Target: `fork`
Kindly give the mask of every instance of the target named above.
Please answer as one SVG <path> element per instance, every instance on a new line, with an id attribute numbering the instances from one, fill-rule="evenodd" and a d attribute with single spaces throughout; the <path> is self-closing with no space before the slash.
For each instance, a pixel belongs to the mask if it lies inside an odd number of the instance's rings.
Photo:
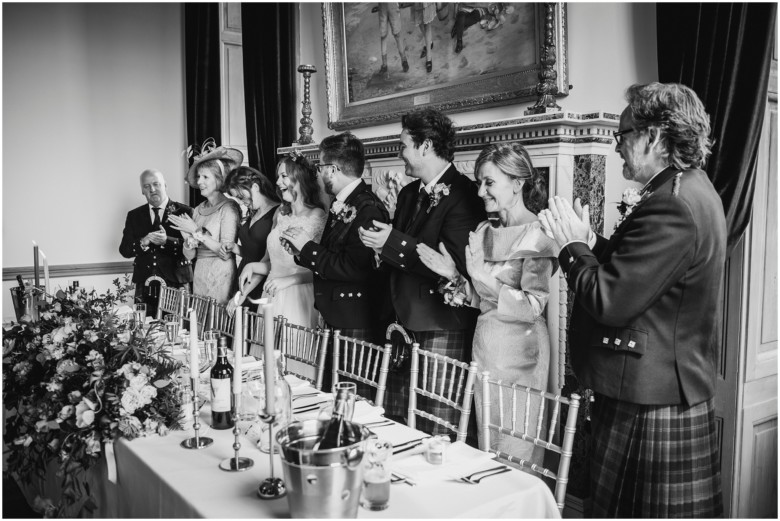
<path id="1" fill-rule="evenodd" d="M 483 479 L 500 474 L 511 471 L 512 469 L 506 466 L 502 466 L 475 472 L 469 475 L 458 478 L 457 479 L 465 483 L 474 484 L 479 484 Z M 477 478 L 474 477 L 481 474 L 485 474 Z"/>

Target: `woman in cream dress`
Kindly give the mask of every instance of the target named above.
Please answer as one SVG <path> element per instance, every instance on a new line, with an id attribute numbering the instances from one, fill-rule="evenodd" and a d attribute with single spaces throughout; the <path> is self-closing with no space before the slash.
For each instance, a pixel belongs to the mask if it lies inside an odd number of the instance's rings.
<path id="1" fill-rule="evenodd" d="M 479 366 L 479 371 L 490 371 L 490 378 L 546 391 L 550 354 L 549 338 L 544 313 L 549 294 L 549 283 L 557 267 L 556 253 L 553 241 L 543 233 L 536 214 L 546 205 L 547 193 L 544 180 L 533 167 L 527 151 L 518 143 L 488 145 L 480 154 L 475 165 L 475 177 L 480 186 L 478 194 L 483 198 L 487 212 L 494 219 L 483 222 L 471 234 L 466 256 L 469 281 L 456 271 L 454 263 L 445 248 L 440 245 L 440 253 L 423 244 L 418 246 L 421 261 L 432 270 L 442 276 L 454 281 L 466 293 L 466 304 L 479 308 L 481 312 L 476 326 L 472 356 Z M 533 463 L 542 464 L 543 451 L 532 444 L 512 437 L 493 433 L 491 447 Z M 480 443 L 482 447 L 482 387 L 478 383 L 474 388 Z M 491 408 L 492 421 L 498 424 L 498 400 L 495 396 Z M 538 400 L 531 407 L 529 422 L 533 426 L 538 416 Z M 511 402 L 505 398 L 503 416 L 507 419 L 513 415 Z M 517 412 L 519 425 L 523 424 L 522 405 Z"/>
<path id="2" fill-rule="evenodd" d="M 280 239 L 281 232 L 291 228 L 303 228 L 317 243 L 322 236 L 327 216 L 322 206 L 320 190 L 315 169 L 303 156 L 297 155 L 293 157 L 286 157 L 278 164 L 276 185 L 282 202 L 281 208 L 276 212 L 271 230 L 268 236 L 266 254 L 261 261 L 246 264 L 239 278 L 239 283 L 242 288 L 251 283 L 252 279 L 267 274 L 262 297 L 271 299 L 274 315 L 283 315 L 289 322 L 311 328 L 316 327 L 318 322 L 318 313 L 314 307 L 313 272 L 297 265 L 292 254 L 286 250 Z"/>

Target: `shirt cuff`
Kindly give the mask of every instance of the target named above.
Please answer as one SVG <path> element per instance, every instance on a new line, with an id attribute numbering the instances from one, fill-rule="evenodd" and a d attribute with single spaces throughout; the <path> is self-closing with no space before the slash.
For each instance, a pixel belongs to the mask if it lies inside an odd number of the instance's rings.
<path id="1" fill-rule="evenodd" d="M 563 245 L 561 249 L 565 249 L 569 245 L 573 243 L 578 242 L 586 244 L 592 250 L 596 243 L 596 234 L 590 229 L 587 241 L 582 240 L 580 239 L 576 239 L 569 241 Z"/>

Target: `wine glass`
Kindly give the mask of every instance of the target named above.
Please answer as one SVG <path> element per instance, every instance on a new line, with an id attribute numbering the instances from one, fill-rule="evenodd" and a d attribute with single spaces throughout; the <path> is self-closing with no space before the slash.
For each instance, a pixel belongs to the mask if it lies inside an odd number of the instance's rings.
<path id="1" fill-rule="evenodd" d="M 136 303 L 134 306 L 134 318 L 135 324 L 138 329 L 142 328 L 145 322 L 146 316 L 146 303 Z"/>
<path id="2" fill-rule="evenodd" d="M 219 333 L 214 330 L 208 330 L 203 333 L 203 344 L 201 350 L 201 372 L 208 370 L 215 363 Z"/>
<path id="3" fill-rule="evenodd" d="M 254 369 L 246 372 L 246 380 L 243 385 L 242 392 L 241 405 L 239 414 L 241 421 L 253 421 L 258 419 L 265 401 L 264 373 L 262 369 Z"/>

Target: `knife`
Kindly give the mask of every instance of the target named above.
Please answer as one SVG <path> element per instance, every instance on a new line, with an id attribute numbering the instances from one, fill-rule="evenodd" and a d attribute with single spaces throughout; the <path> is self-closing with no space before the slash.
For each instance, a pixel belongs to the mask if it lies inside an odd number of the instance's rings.
<path id="1" fill-rule="evenodd" d="M 428 435 L 427 437 L 410 441 L 393 446 L 393 455 L 401 453 L 414 448 L 422 444 L 423 440 L 430 438 Z"/>
<path id="2" fill-rule="evenodd" d="M 306 412 L 314 410 L 319 409 L 321 405 L 329 402 L 329 400 L 324 400 L 326 401 L 321 401 L 300 406 L 293 409 L 292 413 L 297 413 Z"/>

